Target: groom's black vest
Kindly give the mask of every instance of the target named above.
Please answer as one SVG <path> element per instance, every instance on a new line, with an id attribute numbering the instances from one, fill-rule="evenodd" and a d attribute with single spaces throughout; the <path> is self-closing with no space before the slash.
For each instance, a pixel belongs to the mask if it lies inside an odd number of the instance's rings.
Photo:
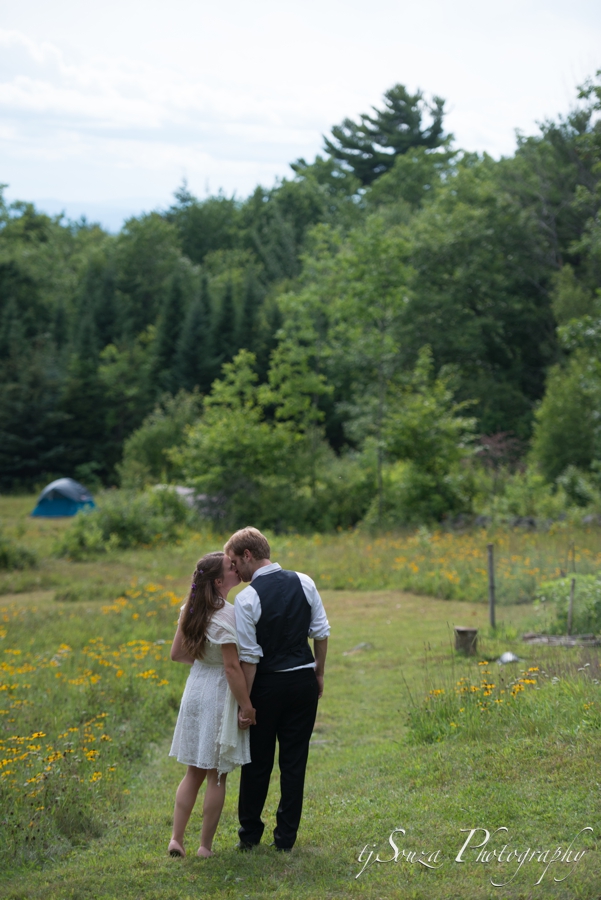
<path id="1" fill-rule="evenodd" d="M 259 596 L 261 605 L 261 614 L 256 626 L 257 641 L 264 654 L 258 664 L 257 673 L 268 673 L 303 666 L 315 661 L 308 643 L 308 634 L 311 617 L 311 609 L 297 574 L 293 571 L 281 570 L 256 577 L 252 582 L 252 586 Z"/>

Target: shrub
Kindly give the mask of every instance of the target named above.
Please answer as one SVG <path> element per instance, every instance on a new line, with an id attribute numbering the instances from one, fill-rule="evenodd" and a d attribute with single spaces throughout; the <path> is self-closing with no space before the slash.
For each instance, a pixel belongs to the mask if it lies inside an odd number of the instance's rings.
<path id="1" fill-rule="evenodd" d="M 389 467 L 384 471 L 381 510 L 378 496 L 374 497 L 364 520 L 365 526 L 392 529 L 404 526 L 441 521 L 443 517 L 464 512 L 471 512 L 471 493 L 469 473 L 459 470 L 441 475 L 423 470 L 419 465 L 412 462 L 399 462 Z"/>
<path id="2" fill-rule="evenodd" d="M 73 523 L 63 535 L 57 547 L 57 554 L 75 559 L 82 559 L 95 554 L 116 549 L 125 549 L 137 546 L 151 545 L 160 541 L 169 541 L 178 537 L 181 529 L 194 514 L 174 490 L 164 486 L 159 490 L 151 490 L 138 494 L 122 491 L 107 494 L 97 509 L 79 512 Z"/>
<path id="3" fill-rule="evenodd" d="M 579 507 L 593 507 L 598 508 L 600 504 L 599 491 L 593 483 L 591 477 L 586 475 L 574 466 L 568 466 L 562 474 L 557 480 L 558 487 L 562 488 L 572 505 Z"/>
<path id="4" fill-rule="evenodd" d="M 477 512 L 486 514 L 501 520 L 516 517 L 530 517 L 548 519 L 556 519 L 573 506 L 563 486 L 550 484 L 545 477 L 530 467 L 524 471 L 511 474 L 505 472 L 497 474 L 496 494 L 486 497 L 486 489 L 491 483 L 481 476 L 479 495 L 476 501 Z"/>
<path id="5" fill-rule="evenodd" d="M 166 395 L 135 432 L 125 441 L 122 462 L 117 467 L 122 486 L 127 489 L 140 489 L 161 480 L 172 481 L 179 476 L 179 471 L 167 451 L 182 443 L 186 426 L 191 425 L 201 414 L 201 398 L 198 392 L 188 393 L 182 390 L 174 397 Z"/>
<path id="6" fill-rule="evenodd" d="M 579 352 L 572 357 L 565 368 L 556 366 L 549 373 L 545 397 L 537 411 L 531 452 L 532 458 L 548 481 L 554 481 L 570 464 L 584 470 L 589 469 L 598 452 L 600 438 L 596 415 L 601 395 L 601 382 L 598 363 L 589 359 L 586 354 Z"/>
<path id="7" fill-rule="evenodd" d="M 368 505 L 373 477 L 352 455 L 339 460 L 328 445 L 310 410 L 311 402 L 307 385 L 319 392 L 320 382 L 316 385 L 296 359 L 277 358 L 285 372 L 293 372 L 297 388 L 283 390 L 280 370 L 270 369 L 270 382 L 267 388 L 258 387 L 254 355 L 242 350 L 233 362 L 225 365 L 223 378 L 214 383 L 202 417 L 186 430 L 185 442 L 167 454 L 181 471 L 185 482 L 207 498 L 202 514 L 222 527 L 234 528 L 250 520 L 258 527 L 278 532 L 324 530 L 353 525 L 360 519 Z"/>
<path id="8" fill-rule="evenodd" d="M 537 603 L 545 605 L 547 616 L 546 627 L 552 634 L 567 634 L 568 607 L 572 576 L 576 578 L 572 628 L 574 634 L 594 633 L 601 632 L 601 575 L 576 575 L 555 580 L 542 582 L 537 592 Z"/>
<path id="9" fill-rule="evenodd" d="M 323 461 L 318 473 L 318 481 L 313 500 L 313 506 L 306 517 L 309 527 L 321 531 L 350 528 L 358 524 L 368 509 L 373 496 L 373 473 L 361 457 L 350 454 L 338 458 L 330 453 Z"/>
<path id="10" fill-rule="evenodd" d="M 36 555 L 29 549 L 15 542 L 0 530 L 0 569 L 11 570 L 28 568 L 36 565 L 37 561 Z"/>

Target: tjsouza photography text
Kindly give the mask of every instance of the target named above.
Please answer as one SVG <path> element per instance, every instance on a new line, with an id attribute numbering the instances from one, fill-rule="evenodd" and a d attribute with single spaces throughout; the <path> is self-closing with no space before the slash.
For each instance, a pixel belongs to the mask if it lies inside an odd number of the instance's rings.
<path id="1" fill-rule="evenodd" d="M 511 836 L 508 827 L 500 826 L 493 830 L 482 827 L 461 829 L 462 842 L 454 858 L 431 846 L 418 845 L 407 836 L 407 829 L 399 827 L 390 832 L 385 848 L 378 849 L 378 842 L 367 843 L 359 853 L 358 860 L 362 867 L 354 879 L 360 878 L 371 866 L 391 863 L 420 866 L 432 871 L 454 864 L 476 864 L 487 868 L 487 876 L 494 887 L 503 888 L 516 880 L 519 873 L 527 873 L 534 876 L 533 884 L 539 887 L 548 874 L 557 883 L 565 882 L 590 849 L 583 846 L 583 838 L 588 833 L 593 834 L 592 826 L 584 826 L 568 841 L 559 842 L 555 845 L 529 844 Z"/>

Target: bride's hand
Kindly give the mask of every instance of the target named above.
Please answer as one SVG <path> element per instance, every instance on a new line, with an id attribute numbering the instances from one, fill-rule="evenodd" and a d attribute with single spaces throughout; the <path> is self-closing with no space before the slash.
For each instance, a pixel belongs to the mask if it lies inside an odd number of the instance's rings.
<path id="1" fill-rule="evenodd" d="M 245 730 L 251 725 L 256 725 L 256 710 L 251 706 L 244 709 L 239 709 L 238 714 L 238 725 L 240 729 Z"/>

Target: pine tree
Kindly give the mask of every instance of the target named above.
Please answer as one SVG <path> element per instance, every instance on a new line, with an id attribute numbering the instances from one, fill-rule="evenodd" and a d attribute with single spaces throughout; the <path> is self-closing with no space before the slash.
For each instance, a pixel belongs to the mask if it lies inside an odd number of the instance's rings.
<path id="1" fill-rule="evenodd" d="M 14 297 L 10 297 L 8 301 L 5 305 L 0 316 L 0 360 L 6 360 L 11 353 L 16 356 L 19 352 L 26 352 L 27 343 L 24 325 L 19 315 L 18 304 Z"/>
<path id="2" fill-rule="evenodd" d="M 75 352 L 80 359 L 84 361 L 95 371 L 97 367 L 99 344 L 96 326 L 92 309 L 87 309 L 77 323 L 78 327 L 74 343 Z"/>
<path id="3" fill-rule="evenodd" d="M 193 300 L 186 315 L 177 347 L 176 362 L 173 375 L 178 387 L 191 391 L 197 386 L 202 393 L 209 393 L 213 371 L 213 357 L 210 327 L 210 300 L 207 277 L 203 277 L 200 293 Z"/>
<path id="4" fill-rule="evenodd" d="M 56 346 L 59 352 L 68 340 L 68 321 L 64 302 L 61 298 L 56 307 L 53 319 L 52 328 L 52 334 Z"/>
<path id="5" fill-rule="evenodd" d="M 256 370 L 261 381 L 266 380 L 272 353 L 278 342 L 278 333 L 283 323 L 282 313 L 277 303 L 272 300 L 263 307 L 261 319 L 257 324 L 256 337 Z"/>
<path id="6" fill-rule="evenodd" d="M 94 296 L 94 317 L 100 345 L 102 348 L 116 340 L 119 334 L 120 328 L 119 317 L 116 300 L 116 282 L 114 268 L 108 264 L 103 266 L 98 278 L 97 287 Z"/>
<path id="7" fill-rule="evenodd" d="M 105 393 L 98 374 L 98 356 L 87 356 L 85 348 L 82 353 L 77 353 L 72 356 L 65 379 L 59 405 L 60 421 L 61 466 L 65 475 L 71 475 L 77 466 L 95 462 L 104 476 L 108 475 L 106 413 L 107 409 Z M 91 346 L 84 336 L 82 347 Z"/>
<path id="8" fill-rule="evenodd" d="M 246 282 L 241 315 L 238 325 L 237 334 L 237 346 L 254 352 L 257 334 L 257 325 L 258 311 L 262 300 L 262 296 L 256 281 L 250 276 Z"/>
<path id="9" fill-rule="evenodd" d="M 434 96 L 432 104 L 426 103 L 420 90 L 411 95 L 403 85 L 398 84 L 384 93 L 384 108 L 380 110 L 373 108 L 375 115 L 361 114 L 359 123 L 347 118 L 341 125 L 332 127 L 332 140 L 324 138 L 325 148 L 329 155 L 349 166 L 363 185 L 368 185 L 393 166 L 396 156 L 404 154 L 413 147 L 422 147 L 434 149 L 442 145 L 446 139 L 443 133 L 444 100 Z M 423 113 L 430 113 L 431 123 L 429 127 L 422 128 Z"/>
<path id="10" fill-rule="evenodd" d="M 213 342 L 215 350 L 215 364 L 217 368 L 216 376 L 218 374 L 223 364 L 231 361 L 234 357 L 238 348 L 236 341 L 236 324 L 232 282 L 228 281 L 220 308 L 215 319 Z"/>
<path id="11" fill-rule="evenodd" d="M 154 368 L 156 384 L 160 391 L 167 391 L 173 393 L 176 388 L 174 372 L 178 341 L 181 333 L 184 315 L 184 298 L 183 281 L 181 273 L 176 271 L 172 277 L 159 316 L 155 348 L 155 359 Z"/>

